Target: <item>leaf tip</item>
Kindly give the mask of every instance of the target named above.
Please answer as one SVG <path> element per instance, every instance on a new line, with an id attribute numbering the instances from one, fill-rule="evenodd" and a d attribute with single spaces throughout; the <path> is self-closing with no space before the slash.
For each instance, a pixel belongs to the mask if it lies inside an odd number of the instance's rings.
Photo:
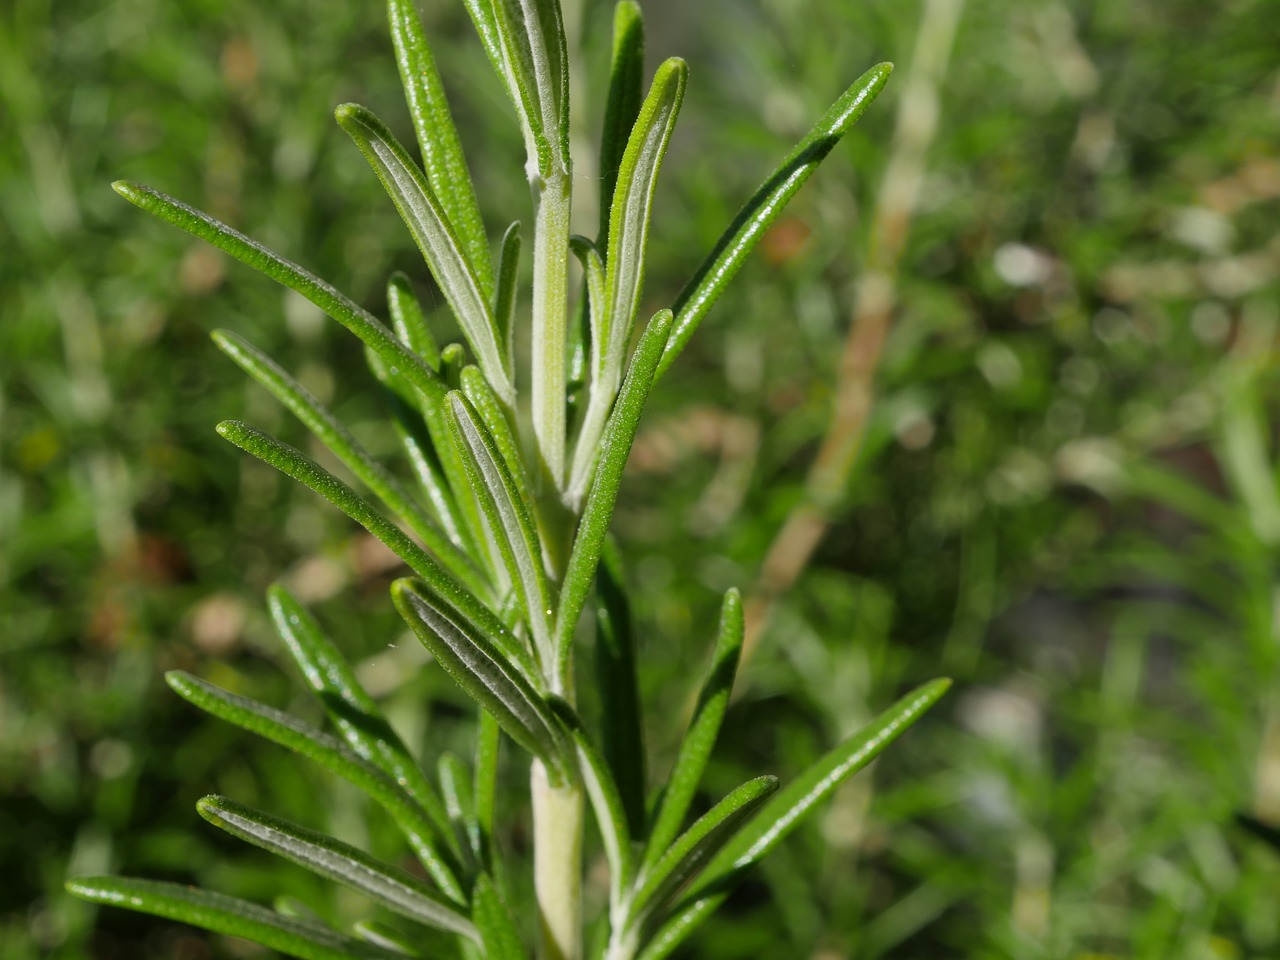
<path id="1" fill-rule="evenodd" d="M 138 204 L 142 191 L 139 185 L 129 180 L 121 179 L 112 182 L 111 187 L 119 195 L 133 203 Z"/>

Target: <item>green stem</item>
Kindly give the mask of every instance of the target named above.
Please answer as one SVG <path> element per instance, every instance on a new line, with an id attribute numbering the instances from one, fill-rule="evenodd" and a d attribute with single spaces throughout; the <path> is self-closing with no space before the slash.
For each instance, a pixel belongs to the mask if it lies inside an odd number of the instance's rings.
<path id="1" fill-rule="evenodd" d="M 581 890 L 584 801 L 582 786 L 578 783 L 552 784 L 542 763 L 534 760 L 531 770 L 531 788 L 534 830 L 535 886 L 539 906 L 540 960 L 583 960 Z"/>
<path id="2" fill-rule="evenodd" d="M 537 176 L 533 181 L 535 208 L 533 319 L 532 398 L 534 432 L 545 473 L 552 480 L 557 494 L 564 486 L 566 431 L 565 411 L 567 367 L 567 312 L 571 178 L 567 169 L 557 167 L 546 179 Z"/>

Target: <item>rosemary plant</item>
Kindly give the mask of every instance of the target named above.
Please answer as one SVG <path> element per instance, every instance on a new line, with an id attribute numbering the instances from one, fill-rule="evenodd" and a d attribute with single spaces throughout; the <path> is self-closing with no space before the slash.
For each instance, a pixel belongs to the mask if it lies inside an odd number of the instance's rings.
<path id="1" fill-rule="evenodd" d="M 570 234 L 573 175 L 568 148 L 569 88 L 565 36 L 558 0 L 463 0 L 522 127 L 533 199 L 531 357 L 527 387 L 516 376 L 515 332 L 521 225 L 513 222 L 498 244 L 496 263 L 430 48 L 411 0 L 389 0 L 391 34 L 423 161 L 420 166 L 377 117 L 354 103 L 337 107 L 336 120 L 365 156 L 407 225 L 467 341 L 439 347 L 405 276 L 388 281 L 390 328 L 323 280 L 204 213 L 147 186 L 116 182 L 120 195 L 305 296 L 364 343 L 371 372 L 384 394 L 419 491 L 411 492 L 280 366 L 234 333 L 215 332 L 215 343 L 302 421 L 366 489 L 359 492 L 292 447 L 242 422 L 222 422 L 221 436 L 316 492 L 388 546 L 414 573 L 392 587 L 393 604 L 435 660 L 479 705 L 474 763 L 443 757 L 435 782 L 418 764 L 317 622 L 282 585 L 268 593 L 274 624 L 339 736 L 186 674 L 168 674 L 170 687 L 195 707 L 298 752 L 366 792 L 397 824 L 429 881 L 327 836 L 218 796 L 199 801 L 199 814 L 223 830 L 358 891 L 403 919 L 450 934 L 448 955 L 510 959 L 528 956 L 517 918 L 536 911 L 538 956 L 551 960 L 583 958 L 583 836 L 588 804 L 599 829 L 610 872 L 606 932 L 597 952 L 610 960 L 657 960 L 670 954 L 728 895 L 736 882 L 844 780 L 865 766 L 945 692 L 946 680 L 915 690 L 787 786 L 768 775 L 746 782 L 689 825 L 690 810 L 726 710 L 743 638 L 742 602 L 735 590 L 725 595 L 712 661 L 671 775 L 655 794 L 647 793 L 633 644 L 620 555 L 607 533 L 625 465 L 650 389 L 681 351 L 764 231 L 885 85 L 891 65 L 874 66 L 845 92 L 748 201 L 674 303 L 638 325 L 652 197 L 685 90 L 687 68 L 679 58 L 663 62 L 643 95 L 643 24 L 632 0 L 618 2 L 600 163 L 605 224 L 596 240 Z M 371 920 L 344 934 L 293 908 L 272 910 L 212 892 L 139 879 L 94 877 L 68 883 L 79 896 L 246 937 L 286 954 L 316 960 L 426 955 L 422 936 Z M 530 757 L 535 905 L 513 903 L 494 821 L 496 775 L 503 733 Z M 587 729 L 575 709 L 575 639 L 589 600 L 596 612 L 604 717 L 599 732 Z M 570 254 L 582 262 L 583 303 L 570 304 Z"/>

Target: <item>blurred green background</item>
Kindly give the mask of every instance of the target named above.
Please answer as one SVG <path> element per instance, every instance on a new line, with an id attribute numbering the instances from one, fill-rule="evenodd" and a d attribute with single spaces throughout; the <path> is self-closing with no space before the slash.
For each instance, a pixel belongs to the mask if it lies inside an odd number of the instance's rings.
<path id="1" fill-rule="evenodd" d="M 691 86 L 656 204 L 646 302 L 667 305 L 744 198 L 844 87 L 876 60 L 899 65 L 887 91 L 797 198 L 653 398 L 615 524 L 628 556 L 640 626 L 651 767 L 664 771 L 710 644 L 719 591 L 734 584 L 771 603 L 708 781 L 713 795 L 758 772 L 791 775 L 914 683 L 945 672 L 958 682 L 945 703 L 776 854 L 685 950 L 688 958 L 1280 958 L 1280 858 L 1233 822 L 1237 812 L 1280 823 L 1280 461 L 1275 438 L 1280 287 L 1280 4 L 1276 0 L 1059 2 L 839 0 L 646 0 L 650 65 L 671 54 L 690 61 Z M 226 958 L 261 952 L 141 916 L 92 910 L 61 893 L 68 874 L 114 871 L 185 880 L 265 901 L 285 890 L 337 920 L 360 917 L 360 902 L 212 832 L 193 813 L 196 798 L 217 791 L 385 851 L 394 840 L 354 793 L 274 748 L 194 713 L 164 688 L 161 672 L 177 666 L 308 716 L 316 714 L 267 626 L 261 593 L 282 575 L 309 600 L 424 755 L 468 745 L 471 712 L 405 634 L 385 596 L 396 568 L 329 510 L 215 438 L 215 421 L 238 416 L 302 445 L 302 431 L 216 352 L 206 333 L 228 326 L 275 355 L 381 453 L 395 444 L 348 335 L 266 280 L 129 207 L 108 189 L 113 178 L 138 179 L 206 209 L 309 267 L 378 313 L 388 271 L 406 269 L 430 299 L 429 277 L 380 187 L 330 118 L 337 102 L 361 100 L 410 137 L 380 3 L 8 0 L 0 12 L 0 958 Z M 459 3 L 422 3 L 492 233 L 529 211 L 519 136 Z M 568 5 L 575 34 L 581 230 L 594 233 L 592 147 L 600 118 L 610 5 L 585 0 Z M 851 469 L 807 481 L 841 381 L 875 385 L 869 417 L 854 420 Z M 780 534 L 808 515 L 819 525 L 812 552 Z M 886 312 L 869 308 L 868 275 L 891 294 Z M 517 854 L 527 842 L 517 822 L 506 841 Z M 854 329 L 851 371 L 839 362 Z"/>

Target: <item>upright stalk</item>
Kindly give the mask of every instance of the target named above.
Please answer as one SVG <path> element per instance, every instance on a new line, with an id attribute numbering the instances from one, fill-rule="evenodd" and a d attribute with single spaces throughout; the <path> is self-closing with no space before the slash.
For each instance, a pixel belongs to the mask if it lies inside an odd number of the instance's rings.
<path id="1" fill-rule="evenodd" d="M 531 769 L 531 787 L 534 833 L 534 877 L 540 917 L 540 957 L 544 960 L 582 960 L 582 904 L 581 900 L 584 799 L 581 784 L 571 783 L 556 787 L 549 781 L 545 767 L 539 760 L 534 760 Z"/>

